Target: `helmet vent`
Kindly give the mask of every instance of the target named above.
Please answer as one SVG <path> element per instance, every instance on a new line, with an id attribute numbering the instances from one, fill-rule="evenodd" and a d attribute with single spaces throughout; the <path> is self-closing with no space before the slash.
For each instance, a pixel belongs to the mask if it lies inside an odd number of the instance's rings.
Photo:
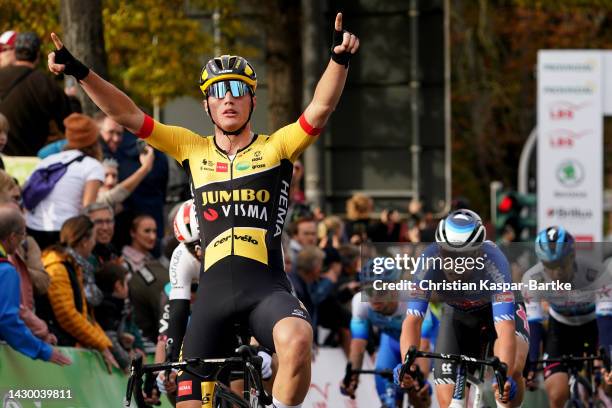
<path id="1" fill-rule="evenodd" d="M 234 68 L 238 68 L 236 66 L 237 58 L 234 56 L 229 59 L 229 67 L 230 69 Z"/>
<path id="2" fill-rule="evenodd" d="M 217 66 L 219 70 L 222 70 L 223 68 L 222 64 L 222 60 L 218 58 L 215 58 L 214 61 L 215 65 Z"/>

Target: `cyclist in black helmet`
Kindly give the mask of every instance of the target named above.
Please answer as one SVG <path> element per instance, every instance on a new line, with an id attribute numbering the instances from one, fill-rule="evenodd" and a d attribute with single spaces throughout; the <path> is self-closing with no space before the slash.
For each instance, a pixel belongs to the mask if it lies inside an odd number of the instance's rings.
<path id="1" fill-rule="evenodd" d="M 153 146 L 175 158 L 188 172 L 199 218 L 201 245 L 204 252 L 203 271 L 190 323 L 184 337 L 182 357 L 222 357 L 231 353 L 234 345 L 234 322 L 247 326 L 260 344 L 278 354 L 279 367 L 273 389 L 274 405 L 279 408 L 300 407 L 309 388 L 312 338 L 313 334 L 309 316 L 303 306 L 291 293 L 291 288 L 283 268 L 281 236 L 289 202 L 289 192 L 293 163 L 302 152 L 315 141 L 338 103 L 348 74 L 349 60 L 359 47 L 359 40 L 355 35 L 343 30 L 342 13 L 337 13 L 331 58 L 317 86 L 312 100 L 298 120 L 268 135 L 260 135 L 253 132 L 250 117 L 256 105 L 257 78 L 254 69 L 243 57 L 226 55 L 214 58 L 207 63 L 200 76 L 200 87 L 204 95 L 203 107 L 215 125 L 214 136 L 203 137 L 183 128 L 161 124 L 145 114 L 120 90 L 101 78 L 71 55 L 55 34 L 51 35 L 57 50 L 49 54 L 48 65 L 52 73 L 73 75 L 93 101 L 111 118 Z M 201 407 L 202 390 L 208 386 L 187 373 L 180 373 L 177 408 Z"/>

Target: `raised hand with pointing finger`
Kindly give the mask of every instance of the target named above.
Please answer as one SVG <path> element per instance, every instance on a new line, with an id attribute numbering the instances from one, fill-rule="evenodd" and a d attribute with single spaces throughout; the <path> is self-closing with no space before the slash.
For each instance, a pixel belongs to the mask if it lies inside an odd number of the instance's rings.
<path id="1" fill-rule="evenodd" d="M 89 73 L 89 68 L 73 56 L 63 44 L 59 37 L 55 33 L 51 33 L 51 37 L 57 51 L 49 53 L 48 58 L 48 65 L 51 72 L 57 75 L 61 73 L 75 77 L 79 81 L 83 80 Z"/>
<path id="2" fill-rule="evenodd" d="M 331 53 L 331 57 L 333 61 L 348 68 L 351 56 L 356 53 L 359 47 L 359 40 L 357 36 L 347 31 L 342 29 L 342 13 L 337 13 L 335 23 Z"/>

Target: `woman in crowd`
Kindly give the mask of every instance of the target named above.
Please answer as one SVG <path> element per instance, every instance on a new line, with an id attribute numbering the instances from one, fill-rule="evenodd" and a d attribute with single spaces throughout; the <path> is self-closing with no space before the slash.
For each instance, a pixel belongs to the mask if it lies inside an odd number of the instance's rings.
<path id="1" fill-rule="evenodd" d="M 104 159 L 103 163 L 105 175 L 103 184 L 98 193 L 97 201 L 105 203 L 114 208 L 114 213 L 117 214 L 123 209 L 121 203 L 134 191 L 146 176 L 152 170 L 154 162 L 154 149 L 147 145 L 139 157 L 141 165 L 137 170 L 124 180 L 120 182 L 118 180 L 118 162 L 111 158 Z"/>
<path id="2" fill-rule="evenodd" d="M 102 153 L 98 140 L 98 127 L 92 119 L 85 115 L 73 113 L 64 120 L 67 143 L 62 152 L 50 155 L 39 163 L 34 171 L 46 168 L 57 163 L 70 163 L 64 175 L 58 180 L 49 194 L 33 207 L 26 201 L 27 214 L 26 221 L 28 231 L 43 249 L 52 244 L 57 243 L 60 229 L 65 220 L 80 213 L 81 209 L 91 203 L 96 201 L 98 191 L 104 180 L 104 170 L 101 163 Z"/>
<path id="3" fill-rule="evenodd" d="M 81 215 L 68 219 L 63 225 L 60 232 L 61 244 L 52 246 L 44 251 L 42 256 L 44 267 L 52 279 L 48 291 L 47 302 L 42 302 L 37 311 L 39 315 L 47 320 L 49 327 L 57 338 L 59 345 L 73 347 L 78 346 L 96 349 L 101 352 L 108 366 L 119 367 L 111 352 L 112 343 L 94 318 L 93 313 L 87 304 L 83 278 L 83 268 L 77 258 L 88 258 L 95 244 L 94 225 L 87 216 Z"/>
<path id="4" fill-rule="evenodd" d="M 157 338 L 158 324 L 160 316 L 160 299 L 165 284 L 169 281 L 167 269 L 158 259 L 154 258 L 151 252 L 155 246 L 157 237 L 157 226 L 155 220 L 150 215 L 139 215 L 132 220 L 130 232 L 131 243 L 123 247 L 122 254 L 125 261 L 125 265 L 131 273 L 129 285 L 130 296 L 134 309 L 136 323 L 142 331 L 145 338 L 154 349 Z"/>

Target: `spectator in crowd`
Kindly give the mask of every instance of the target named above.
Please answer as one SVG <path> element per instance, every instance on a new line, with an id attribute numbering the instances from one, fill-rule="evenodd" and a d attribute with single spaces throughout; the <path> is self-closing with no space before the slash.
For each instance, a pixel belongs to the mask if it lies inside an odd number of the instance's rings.
<path id="1" fill-rule="evenodd" d="M 33 280 L 41 281 L 39 269 L 30 271 L 24 259 L 24 255 L 27 254 L 24 247 L 29 243 L 25 238 L 17 247 L 13 253 L 8 255 L 8 259 L 13 265 L 19 274 L 20 280 L 21 303 L 19 309 L 19 316 L 35 336 L 50 344 L 57 344 L 57 339 L 49 331 L 46 323 L 35 315 L 34 310 L 34 289 Z M 5 172 L 0 169 L 0 205 L 21 211 L 19 204 L 19 188 L 13 178 Z M 44 288 L 45 293 L 48 286 L 49 280 L 48 275 L 43 271 L 43 278 L 46 285 Z"/>
<path id="2" fill-rule="evenodd" d="M 335 346 L 339 343 L 348 357 L 351 337 L 349 327 L 351 317 L 351 313 L 342 307 L 338 297 L 340 288 L 339 285 L 342 269 L 340 254 L 335 248 L 329 246 L 323 249 L 325 255 L 320 279 L 315 282 L 311 285 L 311 297 L 317 308 L 318 324 L 330 330 L 330 334 L 325 341 L 325 345 Z"/>
<path id="3" fill-rule="evenodd" d="M 16 61 L 15 56 L 15 41 L 17 34 L 15 31 L 9 30 L 11 31 L 5 31 L 0 37 L 0 68 L 11 65 Z"/>
<path id="4" fill-rule="evenodd" d="M 305 201 L 305 195 L 304 191 L 302 187 L 302 181 L 304 173 L 304 168 L 302 162 L 299 160 L 295 160 L 293 167 L 293 173 L 291 181 L 290 192 L 291 204 L 303 204 Z"/>
<path id="5" fill-rule="evenodd" d="M 4 114 L 0 113 L 0 153 L 3 151 L 5 147 L 8 140 L 8 134 L 10 127 L 8 120 Z M 0 169 L 4 169 L 5 167 L 3 160 L 0 157 Z"/>
<path id="6" fill-rule="evenodd" d="M 344 240 L 344 224 L 340 217 L 336 216 L 327 216 L 318 226 L 318 231 L 319 247 L 323 248 L 330 247 L 338 249 L 342 244 Z"/>
<path id="7" fill-rule="evenodd" d="M 101 111 L 95 115 L 95 119 L 99 127 L 102 141 L 102 146 L 105 159 L 106 158 L 115 158 L 119 148 L 123 140 L 124 128 Z"/>
<path id="8" fill-rule="evenodd" d="M 398 209 L 385 209 L 381 212 L 379 221 L 371 225 L 368 235 L 372 242 L 400 242 L 400 234 L 402 227 L 400 220 L 400 215 Z"/>
<path id="9" fill-rule="evenodd" d="M 129 295 L 128 280 L 128 271 L 121 265 L 114 263 L 105 263 L 96 274 L 96 280 L 104 294 L 104 301 L 95 308 L 96 319 L 113 343 L 112 351 L 115 358 L 122 369 L 128 370 L 131 360 L 130 355 L 131 351 L 143 348 L 142 341 L 139 332 L 132 320 L 132 312 L 130 304 L 127 300 Z"/>
<path id="10" fill-rule="evenodd" d="M 157 258 L 161 253 L 160 243 L 164 234 L 165 220 L 164 207 L 166 203 L 166 196 L 169 173 L 168 159 L 164 153 L 154 150 L 155 157 L 152 170 L 146 176 L 133 192 L 123 203 L 124 209 L 136 214 L 144 213 L 154 218 L 158 228 L 156 246 L 152 252 Z M 129 132 L 124 132 L 123 140 L 117 151 L 116 158 L 119 164 L 119 177 L 120 183 L 134 174 L 141 166 L 140 155 L 147 145 Z M 117 222 L 122 222 L 120 213 Z"/>
<path id="11" fill-rule="evenodd" d="M 50 280 L 48 275 L 44 269 L 41 259 L 41 251 L 35 240 L 30 235 L 22 242 L 16 250 L 15 256 L 25 264 L 25 270 L 28 274 L 28 280 L 32 286 L 36 295 L 42 295 L 46 294 Z M 0 203 L 4 205 L 11 205 L 16 209 L 21 210 L 21 192 L 16 180 L 3 170 L 0 170 Z M 20 273 L 23 271 L 17 269 Z"/>
<path id="12" fill-rule="evenodd" d="M 305 247 L 315 245 L 317 244 L 317 224 L 313 219 L 307 218 L 302 218 L 294 221 L 290 229 L 291 236 L 290 245 L 289 243 L 290 255 L 295 268 L 298 253 Z"/>
<path id="13" fill-rule="evenodd" d="M 6 116 L 10 124 L 6 153 L 10 155 L 21 156 L 34 156 L 41 147 L 45 145 L 50 134 L 50 122 L 54 122 L 53 126 L 63 132 L 64 128 L 63 120 L 71 113 L 70 100 L 61 87 L 52 79 L 36 68 L 39 56 L 40 46 L 40 41 L 37 35 L 32 32 L 18 33 L 15 42 L 15 56 L 16 60 L 13 65 L 0 68 L 0 112 Z"/>
<path id="14" fill-rule="evenodd" d="M 101 157 L 101 150 L 98 140 L 98 130 L 94 121 L 86 115 L 73 113 L 65 120 L 67 144 L 62 152 L 48 156 L 37 165 L 34 171 L 48 167 L 56 163 L 70 163 L 65 174 L 57 182 L 52 190 L 37 206 L 27 213 L 27 221 L 28 231 L 37 241 L 42 249 L 58 241 L 59 231 L 64 221 L 79 214 L 84 207 L 96 201 L 98 191 L 104 180 L 104 169 L 100 161 Z"/>
<path id="15" fill-rule="evenodd" d="M 126 266 L 131 273 L 131 278 L 129 284 L 130 298 L 133 304 L 136 323 L 143 332 L 145 338 L 155 345 L 157 339 L 158 323 L 160 316 L 160 297 L 165 285 L 169 280 L 168 269 L 150 254 L 156 243 L 157 227 L 155 220 L 150 215 L 141 215 L 134 218 L 130 232 L 131 244 L 124 247 L 122 253 Z"/>
<path id="16" fill-rule="evenodd" d="M 20 279 L 15 267 L 8 261 L 7 256 L 13 255 L 21 242 L 25 237 L 25 222 L 19 210 L 10 206 L 1 206 L 0 211 L 0 281 L 2 285 L 0 300 L 0 340 L 6 341 L 11 347 L 33 359 L 39 359 L 61 365 L 71 364 L 71 360 L 55 348 L 34 335 L 26 326 L 20 316 L 21 301 L 20 296 Z"/>
<path id="17" fill-rule="evenodd" d="M 95 226 L 95 238 L 96 244 L 89 259 L 90 263 L 97 269 L 105 263 L 110 262 L 117 262 L 121 256 L 121 252 L 111 243 L 114 232 L 115 222 L 113 208 L 105 203 L 97 202 L 91 204 L 84 208 L 83 213 L 88 216 Z"/>
<path id="18" fill-rule="evenodd" d="M 121 211 L 123 202 L 137 187 L 150 172 L 153 167 L 155 157 L 154 153 L 154 149 L 146 145 L 144 151 L 140 154 L 139 158 L 141 165 L 134 173 L 119 183 L 118 182 L 118 164 L 116 160 L 111 158 L 104 159 L 103 163 L 105 174 L 104 183 L 99 191 L 97 201 L 106 203 L 114 208 L 116 214 Z"/>
<path id="19" fill-rule="evenodd" d="M 338 251 L 342 267 L 342 271 L 338 283 L 338 300 L 350 311 L 350 303 L 355 293 L 359 292 L 361 289 L 361 285 L 359 281 L 359 273 L 361 266 L 360 252 L 359 247 L 351 244 L 345 244 L 340 247 Z"/>
<path id="20" fill-rule="evenodd" d="M 345 225 L 347 236 L 351 244 L 360 244 L 368 241 L 368 234 L 370 226 L 371 217 L 371 213 L 373 210 L 373 202 L 371 198 L 363 194 L 354 194 L 347 202 L 346 205 L 347 221 Z"/>
<path id="21" fill-rule="evenodd" d="M 320 279 L 325 253 L 319 248 L 313 245 L 309 245 L 304 247 L 298 254 L 294 263 L 294 271 L 288 274 L 288 276 L 294 288 L 296 295 L 308 312 L 311 318 L 313 324 L 313 328 L 316 328 L 317 314 L 316 305 L 311 296 L 310 286 Z"/>
<path id="22" fill-rule="evenodd" d="M 45 318 L 52 332 L 56 335 L 59 345 L 72 347 L 79 346 L 96 349 L 102 352 L 104 359 L 108 366 L 119 367 L 111 352 L 112 343 L 93 317 L 93 313 L 86 300 L 85 282 L 84 280 L 82 262 L 77 261 L 75 255 L 80 259 L 89 257 L 94 246 L 94 224 L 85 216 L 81 215 L 67 219 L 62 227 L 60 235 L 61 245 L 55 245 L 43 251 L 43 263 L 51 278 L 51 283 L 49 287 L 46 302 L 42 302 L 38 310 L 39 315 Z"/>

